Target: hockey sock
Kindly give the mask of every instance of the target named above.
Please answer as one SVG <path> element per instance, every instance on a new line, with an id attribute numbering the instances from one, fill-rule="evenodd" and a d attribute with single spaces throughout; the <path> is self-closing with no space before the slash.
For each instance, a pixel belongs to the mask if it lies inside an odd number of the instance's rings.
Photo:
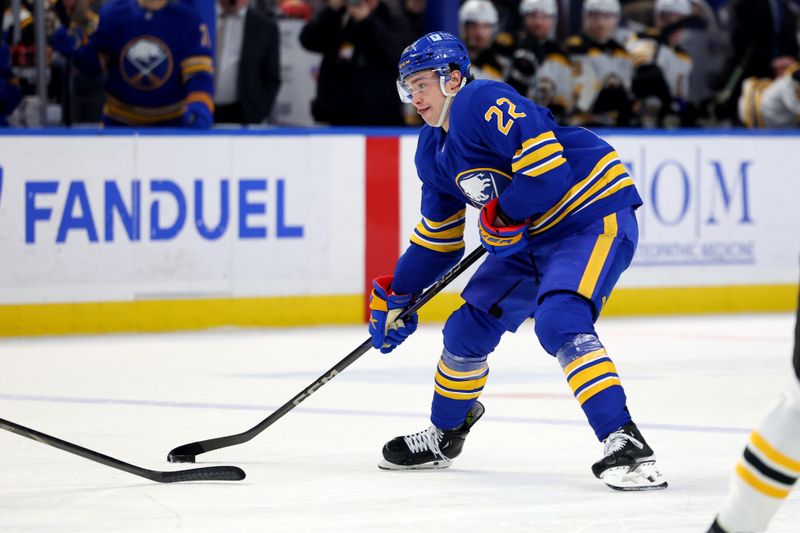
<path id="1" fill-rule="evenodd" d="M 470 357 L 461 357 L 450 353 L 445 349 L 437 367 L 435 376 L 434 393 L 431 412 L 431 422 L 437 427 L 444 430 L 457 428 L 465 421 L 467 414 L 480 395 L 487 380 L 489 371 L 486 355 L 480 358 Z"/>
<path id="2" fill-rule="evenodd" d="M 561 346 L 556 356 L 564 371 L 568 383 L 573 391 L 598 439 L 602 441 L 609 434 L 632 420 L 626 406 L 626 396 L 614 364 L 595 335 L 589 334 L 580 334 Z"/>
<path id="3" fill-rule="evenodd" d="M 727 531 L 735 532 L 748 531 L 764 531 L 800 475 L 800 383 L 794 383 L 792 391 L 783 395 L 764 417 L 757 428 L 751 434 L 744 451 L 735 469 L 728 494 L 717 519 L 718 523 Z"/>

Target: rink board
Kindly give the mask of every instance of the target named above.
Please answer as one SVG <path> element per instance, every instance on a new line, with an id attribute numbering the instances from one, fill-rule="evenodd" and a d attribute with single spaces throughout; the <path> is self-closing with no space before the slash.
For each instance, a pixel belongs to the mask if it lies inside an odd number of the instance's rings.
<path id="1" fill-rule="evenodd" d="M 416 137 L 412 130 L 280 129 L 187 133 L 171 130 L 143 134 L 79 130 L 11 131 L 0 137 L 0 335 L 110 331 L 152 331 L 232 325 L 251 326 L 355 323 L 364 319 L 364 300 L 372 277 L 390 271 L 419 218 L 419 184 L 414 165 Z M 769 311 L 791 310 L 797 301 L 800 212 L 795 206 L 800 194 L 799 136 L 791 134 L 657 134 L 637 131 L 607 135 L 634 177 L 645 204 L 638 212 L 641 234 L 636 258 L 609 302 L 606 314 L 640 314 Z M 423 313 L 428 320 L 442 320 L 460 301 L 458 294 L 468 276 L 461 277 Z M 468 210 L 466 249 L 478 247 L 475 210 Z"/>

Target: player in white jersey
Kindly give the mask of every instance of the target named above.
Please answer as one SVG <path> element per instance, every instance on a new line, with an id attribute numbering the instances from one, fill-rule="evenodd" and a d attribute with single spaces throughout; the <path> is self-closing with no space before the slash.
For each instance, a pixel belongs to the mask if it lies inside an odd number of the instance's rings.
<path id="1" fill-rule="evenodd" d="M 774 80 L 767 78 L 748 78 L 743 82 L 741 95 L 738 104 L 739 119 L 749 128 L 758 128 L 797 127 L 800 123 L 800 64 L 795 63 L 784 74 Z"/>
<path id="2" fill-rule="evenodd" d="M 751 434 L 736 468 L 727 497 L 708 533 L 737 533 L 765 531 L 770 521 L 788 495 L 800 474 L 800 301 L 798 301 L 793 362 L 794 369 L 792 382 L 788 391 L 783 393 L 762 419 L 758 426 Z"/>
<path id="3" fill-rule="evenodd" d="M 571 121 L 577 125 L 591 125 L 624 126 L 629 125 L 632 112 L 632 85 L 633 63 L 626 49 L 613 38 L 618 26 L 620 14 L 619 0 L 586 0 L 583 7 L 584 13 L 583 30 L 581 34 L 569 38 L 566 42 L 567 50 L 575 68 L 575 103 L 576 111 Z"/>
<path id="4" fill-rule="evenodd" d="M 684 23 L 692 13 L 689 0 L 657 0 L 655 6 L 655 27 L 646 31 L 632 34 L 626 43 L 626 48 L 631 55 L 635 66 L 632 85 L 638 102 L 638 113 L 643 126 L 660 126 L 666 123 L 688 125 L 688 109 L 689 83 L 692 70 L 692 62 L 689 56 L 678 44 L 684 28 Z"/>
<path id="5" fill-rule="evenodd" d="M 573 109 L 573 82 L 572 65 L 566 53 L 552 37 L 558 16 L 556 0 L 522 0 L 519 8 L 520 14 L 523 18 L 523 30 L 516 35 L 510 48 L 511 66 L 505 81 L 521 93 L 540 105 L 548 108 L 559 122 L 564 123 Z"/>

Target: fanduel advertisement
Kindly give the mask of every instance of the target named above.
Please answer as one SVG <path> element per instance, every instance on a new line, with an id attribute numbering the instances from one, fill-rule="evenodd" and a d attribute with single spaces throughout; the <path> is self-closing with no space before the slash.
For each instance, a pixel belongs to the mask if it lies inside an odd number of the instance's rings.
<path id="1" fill-rule="evenodd" d="M 363 138 L 328 136 L 107 136 L 36 136 L 5 138 L 0 143 L 0 248 L 5 261 L 0 273 L 0 301 L 6 304 L 180 298 L 215 298 L 359 293 L 363 275 L 363 165 L 352 168 L 353 155 L 363 162 Z"/>

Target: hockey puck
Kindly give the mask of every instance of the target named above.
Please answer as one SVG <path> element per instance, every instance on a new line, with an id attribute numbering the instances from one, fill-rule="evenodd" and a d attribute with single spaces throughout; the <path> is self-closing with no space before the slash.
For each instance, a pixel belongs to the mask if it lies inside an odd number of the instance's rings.
<path id="1" fill-rule="evenodd" d="M 185 455 L 169 453 L 168 457 L 168 461 L 174 463 L 195 463 L 195 455 Z"/>

